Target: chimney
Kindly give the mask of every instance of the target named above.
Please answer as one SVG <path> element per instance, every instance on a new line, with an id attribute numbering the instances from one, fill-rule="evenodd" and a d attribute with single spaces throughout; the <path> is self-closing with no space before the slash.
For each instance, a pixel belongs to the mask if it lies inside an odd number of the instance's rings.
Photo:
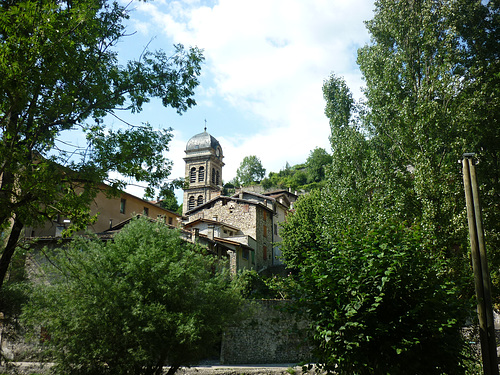
<path id="1" fill-rule="evenodd" d="M 209 225 L 208 228 L 208 235 L 207 235 L 210 240 L 214 240 L 214 225 Z"/>

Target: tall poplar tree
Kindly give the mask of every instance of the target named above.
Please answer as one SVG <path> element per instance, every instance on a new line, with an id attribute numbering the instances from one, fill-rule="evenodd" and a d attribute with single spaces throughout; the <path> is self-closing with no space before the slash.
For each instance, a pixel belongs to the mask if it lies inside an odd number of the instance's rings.
<path id="1" fill-rule="evenodd" d="M 68 217 L 78 228 L 89 222 L 89 204 L 96 193 L 98 184 L 104 181 L 118 188 L 124 186 L 122 182 L 110 177 L 113 171 L 150 184 L 151 189 L 160 186 L 170 171 L 170 165 L 163 155 L 171 136 L 168 130 L 154 131 L 149 124 L 114 131 L 106 128 L 105 117 L 123 110 L 138 112 L 153 97 L 161 98 L 164 106 L 169 106 L 181 113 L 195 104 L 193 97 L 203 57 L 200 50 L 176 45 L 174 53 L 138 51 L 138 58 L 121 66 L 114 46 L 127 35 L 123 21 L 129 17 L 129 10 L 115 1 L 97 0 L 7 0 L 0 3 L 0 225 L 2 232 L 2 252 L 0 260 L 0 287 L 3 281 L 23 227 L 36 225 L 61 215 Z M 88 143 L 82 148 L 72 149 L 61 139 L 61 135 L 72 130 L 82 131 Z"/>
<path id="2" fill-rule="evenodd" d="M 467 302 L 465 275 L 470 277 L 465 202 L 459 160 L 464 152 L 475 152 L 480 163 L 477 167 L 488 251 L 493 261 L 493 279 L 498 284 L 498 248 L 500 244 L 500 126 L 500 73 L 500 1 L 440 0 L 377 0 L 374 18 L 366 24 L 372 36 L 371 43 L 358 51 L 358 61 L 366 83 L 364 102 L 356 103 L 342 78 L 332 75 L 322 86 L 331 127 L 332 161 L 325 189 L 296 202 L 295 213 L 288 217 L 283 229 L 282 253 L 288 266 L 295 269 L 301 304 L 311 319 L 319 361 L 332 370 L 347 374 L 408 374 L 408 367 L 413 374 L 457 374 L 466 372 L 462 338 L 459 333 L 466 314 L 474 310 Z"/>
<path id="3" fill-rule="evenodd" d="M 498 210 L 500 185 L 499 174 L 500 140 L 499 54 L 500 3 L 496 1 L 434 0 L 410 0 L 398 2 L 382 0 L 376 2 L 375 17 L 367 23 L 373 42 L 359 50 L 358 62 L 366 82 L 366 111 L 361 123 L 369 139 L 377 161 L 377 178 L 383 186 L 374 187 L 374 194 L 384 211 L 389 207 L 407 220 L 418 221 L 435 234 L 441 243 L 450 249 L 466 245 L 464 225 L 464 203 L 461 170 L 457 162 L 464 152 L 476 152 L 481 164 L 481 179 L 487 228 L 494 242 L 498 239 Z"/>

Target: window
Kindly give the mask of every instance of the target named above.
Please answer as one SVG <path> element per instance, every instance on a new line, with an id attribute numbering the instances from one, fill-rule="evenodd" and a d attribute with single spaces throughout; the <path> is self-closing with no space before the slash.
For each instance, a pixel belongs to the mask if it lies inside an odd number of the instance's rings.
<path id="1" fill-rule="evenodd" d="M 263 211 L 263 220 L 265 220 L 266 222 L 267 218 L 267 211 Z"/>
<path id="2" fill-rule="evenodd" d="M 265 244 L 263 247 L 263 259 L 266 260 L 267 260 L 267 247 Z"/>
<path id="3" fill-rule="evenodd" d="M 242 252 L 242 258 L 248 260 L 249 258 L 249 250 L 245 248 L 244 248 Z"/>
<path id="4" fill-rule="evenodd" d="M 216 169 L 212 168 L 212 173 L 211 180 L 214 185 L 216 182 L 215 174 L 215 170 Z"/>
<path id="5" fill-rule="evenodd" d="M 192 169 L 191 167 L 190 174 L 190 183 L 192 183 L 196 182 L 196 169 L 194 166 Z"/>
<path id="6" fill-rule="evenodd" d="M 173 224 L 173 218 L 172 217 L 168 217 L 168 224 L 171 225 Z"/>
<path id="7" fill-rule="evenodd" d="M 143 215 L 148 216 L 149 216 L 149 208 L 147 207 L 143 207 Z"/>
<path id="8" fill-rule="evenodd" d="M 219 171 L 216 171 L 216 185 L 220 185 L 220 176 Z"/>
<path id="9" fill-rule="evenodd" d="M 120 213 L 125 214 L 126 206 L 126 199 L 124 199 L 122 198 L 120 202 Z"/>
<path id="10" fill-rule="evenodd" d="M 264 225 L 263 230 L 264 237 L 267 237 L 267 227 L 268 226 Z"/>
<path id="11" fill-rule="evenodd" d="M 204 173 L 205 171 L 203 166 L 199 168 L 198 177 L 198 182 L 203 182 L 204 180 Z"/>
<path id="12" fill-rule="evenodd" d="M 278 235 L 278 226 L 275 222 L 274 227 L 274 234 L 277 235 Z"/>
<path id="13" fill-rule="evenodd" d="M 201 195 L 199 196 L 198 197 L 197 202 L 197 206 L 199 206 L 203 204 L 203 196 Z"/>
<path id="14" fill-rule="evenodd" d="M 194 208 L 195 206 L 195 197 L 193 196 L 192 195 L 189 199 L 188 205 L 188 209 L 190 210 Z"/>

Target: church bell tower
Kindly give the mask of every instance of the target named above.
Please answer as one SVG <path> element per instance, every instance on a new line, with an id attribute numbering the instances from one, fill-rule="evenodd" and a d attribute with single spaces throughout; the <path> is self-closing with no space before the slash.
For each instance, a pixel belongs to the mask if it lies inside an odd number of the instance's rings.
<path id="1" fill-rule="evenodd" d="M 192 137 L 187 143 L 184 157 L 185 165 L 185 176 L 190 185 L 184 190 L 183 205 L 183 214 L 204 203 L 220 195 L 222 190 L 222 167 L 224 167 L 222 149 L 218 141 L 207 132 L 205 127 L 205 131 Z"/>

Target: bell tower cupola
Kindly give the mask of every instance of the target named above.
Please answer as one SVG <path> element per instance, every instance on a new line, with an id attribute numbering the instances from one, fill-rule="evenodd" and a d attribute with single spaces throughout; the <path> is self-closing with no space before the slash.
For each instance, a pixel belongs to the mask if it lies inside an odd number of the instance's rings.
<path id="1" fill-rule="evenodd" d="M 222 149 L 218 141 L 211 135 L 207 132 L 205 127 L 205 131 L 194 136 L 187 142 L 184 159 L 185 163 L 185 176 L 189 186 L 184 190 L 183 205 L 183 214 L 204 203 L 220 195 L 222 191 L 222 167 L 224 166 Z"/>

